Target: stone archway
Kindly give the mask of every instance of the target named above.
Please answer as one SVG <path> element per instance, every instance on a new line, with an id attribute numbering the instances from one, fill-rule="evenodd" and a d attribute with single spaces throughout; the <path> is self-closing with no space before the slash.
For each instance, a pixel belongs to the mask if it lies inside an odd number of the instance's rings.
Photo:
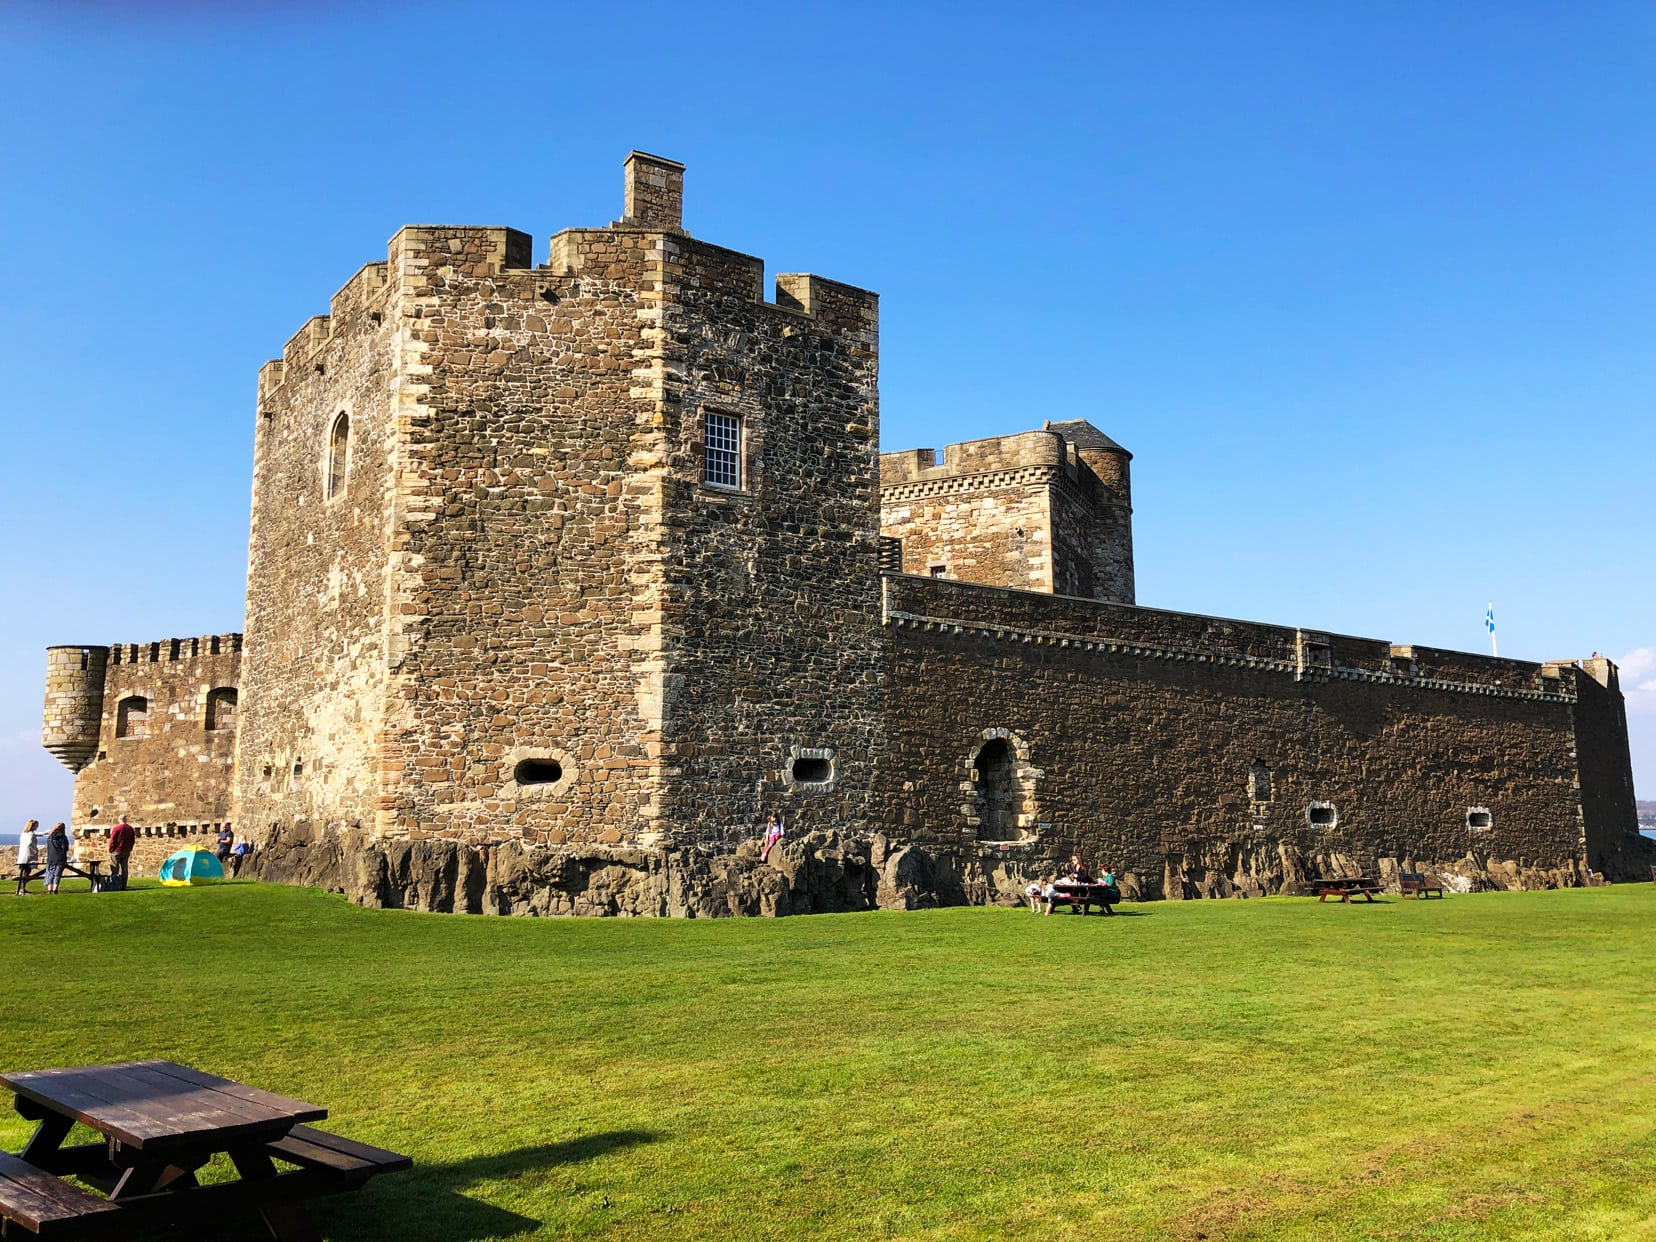
<path id="1" fill-rule="evenodd" d="M 983 731 L 968 760 L 968 780 L 962 784 L 962 792 L 970 796 L 966 806 L 967 825 L 980 841 L 1008 842 L 1033 839 L 1038 813 L 1035 782 L 1045 773 L 1029 764 L 1027 743 L 1008 730 L 996 728 Z"/>
<path id="2" fill-rule="evenodd" d="M 1015 754 L 1005 739 L 992 739 L 980 749 L 975 765 L 978 775 L 976 781 L 976 800 L 979 822 L 979 839 L 1000 841 L 1017 838 L 1018 834 L 1019 801 L 1015 778 Z"/>

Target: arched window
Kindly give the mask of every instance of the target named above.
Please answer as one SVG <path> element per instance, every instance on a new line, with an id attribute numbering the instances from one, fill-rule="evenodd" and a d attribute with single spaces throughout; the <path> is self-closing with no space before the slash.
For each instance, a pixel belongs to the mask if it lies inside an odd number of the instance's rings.
<path id="1" fill-rule="evenodd" d="M 225 730 L 235 730 L 238 692 L 234 687 L 222 687 L 211 690 L 207 698 L 205 728 L 210 731 Z"/>
<path id="2" fill-rule="evenodd" d="M 141 738 L 147 736 L 147 725 L 148 703 L 147 698 L 140 696 L 130 696 L 121 700 L 117 707 L 116 738 Z"/>
<path id="3" fill-rule="evenodd" d="M 349 417 L 343 410 L 335 419 L 330 433 L 326 466 L 325 498 L 330 500 L 344 494 L 349 456 Z"/>

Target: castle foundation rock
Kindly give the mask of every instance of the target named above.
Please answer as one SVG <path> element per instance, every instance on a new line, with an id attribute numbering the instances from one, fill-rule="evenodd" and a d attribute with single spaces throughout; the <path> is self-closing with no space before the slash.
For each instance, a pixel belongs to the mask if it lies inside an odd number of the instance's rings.
<path id="1" fill-rule="evenodd" d="M 822 831 L 780 842 L 766 859 L 753 841 L 729 851 L 689 848 L 590 847 L 562 849 L 507 842 L 479 845 L 444 839 L 377 839 L 359 830 L 322 834 L 300 824 L 275 835 L 244 872 L 263 881 L 302 885 L 341 893 L 362 906 L 432 912 L 535 916 L 718 918 L 1021 904 L 1023 887 L 1037 874 L 1006 862 L 934 857 L 916 846 L 893 846 L 885 837 L 855 838 Z M 1425 872 L 1451 893 L 1579 887 L 1590 881 L 1579 869 L 1476 856 L 1435 864 L 1412 859 L 1361 860 L 1341 853 L 1303 853 L 1291 844 L 1258 845 L 1220 842 L 1169 858 L 1164 873 L 1152 878 L 1128 871 L 1117 878 L 1125 900 L 1191 900 L 1314 893 L 1312 876 L 1377 875 L 1385 892 L 1397 893 L 1401 871 Z"/>
<path id="2" fill-rule="evenodd" d="M 961 903 L 958 887 L 921 852 L 912 849 L 888 850 L 883 840 L 853 841 L 830 832 L 781 841 L 765 859 L 751 841 L 729 853 L 693 848 L 652 849 L 597 846 L 568 849 L 526 846 L 517 842 L 476 845 L 445 839 L 376 839 L 363 832 L 319 833 L 298 825 L 273 836 L 243 872 L 261 880 L 323 888 L 368 907 L 504 915 L 716 918 L 919 908 Z"/>

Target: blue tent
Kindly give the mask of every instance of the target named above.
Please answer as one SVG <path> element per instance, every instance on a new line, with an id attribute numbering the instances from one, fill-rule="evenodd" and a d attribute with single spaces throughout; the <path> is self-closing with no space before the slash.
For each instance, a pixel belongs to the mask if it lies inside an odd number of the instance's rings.
<path id="1" fill-rule="evenodd" d="M 158 876 L 163 884 L 169 886 L 185 886 L 201 880 L 215 880 L 223 878 L 223 867 L 213 852 L 204 847 L 194 846 L 179 851 L 171 856 L 162 864 Z"/>

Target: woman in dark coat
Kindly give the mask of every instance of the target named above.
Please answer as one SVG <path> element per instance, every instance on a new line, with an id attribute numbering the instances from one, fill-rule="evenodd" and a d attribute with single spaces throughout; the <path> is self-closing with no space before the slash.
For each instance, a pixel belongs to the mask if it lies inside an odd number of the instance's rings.
<path id="1" fill-rule="evenodd" d="M 46 843 L 45 872 L 45 885 L 47 894 L 57 893 L 63 871 L 69 860 L 69 840 L 65 825 L 61 822 L 56 824 L 47 837 Z"/>

